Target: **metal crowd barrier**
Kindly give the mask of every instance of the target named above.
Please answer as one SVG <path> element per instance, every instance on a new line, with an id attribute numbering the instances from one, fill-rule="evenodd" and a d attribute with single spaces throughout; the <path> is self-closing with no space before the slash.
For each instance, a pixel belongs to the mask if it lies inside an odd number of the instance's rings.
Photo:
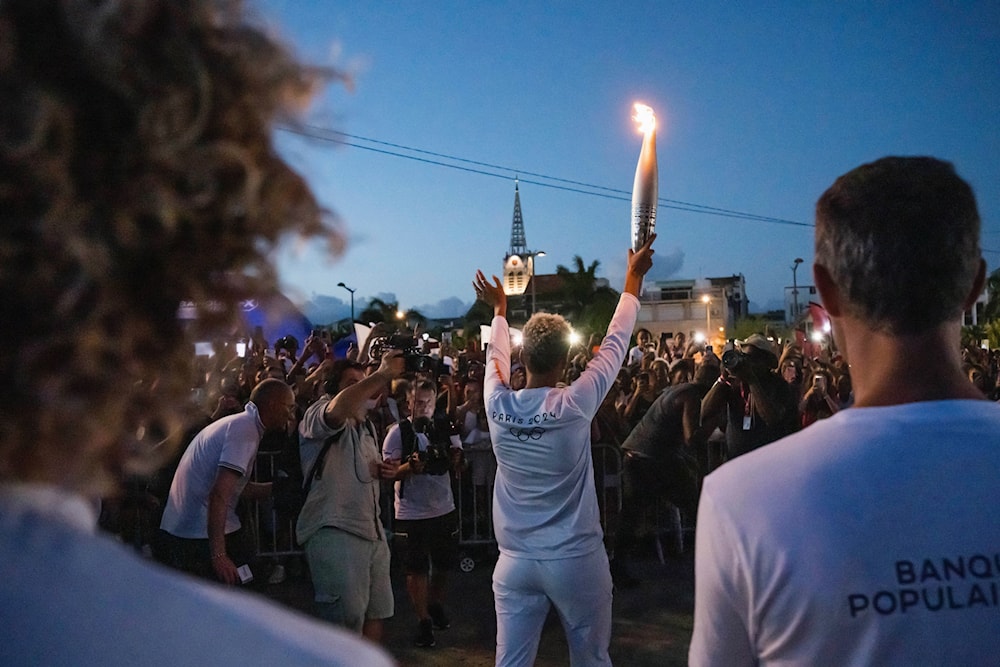
<path id="1" fill-rule="evenodd" d="M 459 525 L 460 566 L 466 573 L 475 567 L 474 553 L 495 549 L 496 542 L 492 521 L 493 476 L 487 473 L 484 484 L 475 485 L 472 468 L 468 465 L 459 476 L 452 477 L 452 485 Z M 304 550 L 295 542 L 295 517 L 289 517 L 276 510 L 269 499 L 250 503 L 249 517 L 256 542 L 257 556 L 263 559 L 302 555 Z M 620 450 L 615 445 L 599 443 L 592 446 L 595 479 L 602 526 L 607 538 L 614 533 L 621 508 L 621 477 L 622 459 Z M 253 481 L 269 481 L 275 478 L 280 451 L 258 451 Z M 391 540 L 393 517 L 393 493 L 391 484 L 383 483 L 381 500 L 382 518 L 387 534 Z M 486 451 L 474 455 L 492 457 L 492 452 Z M 491 465 L 488 458 L 485 462 L 488 470 Z"/>
<path id="2" fill-rule="evenodd" d="M 617 530 L 619 516 L 622 505 L 622 485 L 621 481 L 622 463 L 622 453 L 620 448 L 614 444 L 604 443 L 592 444 L 592 454 L 595 479 L 601 522 L 607 545 Z"/>
<path id="3" fill-rule="evenodd" d="M 297 517 L 290 517 L 276 510 L 271 500 L 267 499 L 250 503 L 250 518 L 258 556 L 262 558 L 276 558 L 286 556 L 300 555 L 304 553 L 295 540 L 295 522 Z M 280 451 L 258 451 L 253 477 L 254 482 L 267 482 L 275 479 L 280 453 Z"/>

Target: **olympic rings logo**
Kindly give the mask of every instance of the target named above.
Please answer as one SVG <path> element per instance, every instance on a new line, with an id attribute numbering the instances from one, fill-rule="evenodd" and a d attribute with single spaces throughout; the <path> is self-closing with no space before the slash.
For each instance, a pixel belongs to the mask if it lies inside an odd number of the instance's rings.
<path id="1" fill-rule="evenodd" d="M 529 440 L 539 440 L 545 432 L 545 429 L 538 427 L 534 427 L 530 429 L 510 428 L 509 432 L 521 442 L 526 442 Z"/>

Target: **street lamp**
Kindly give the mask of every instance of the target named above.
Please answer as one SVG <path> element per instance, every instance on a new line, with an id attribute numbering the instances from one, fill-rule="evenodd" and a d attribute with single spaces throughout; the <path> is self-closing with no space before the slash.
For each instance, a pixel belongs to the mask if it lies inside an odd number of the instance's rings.
<path id="1" fill-rule="evenodd" d="M 804 260 L 801 258 L 795 258 L 792 266 L 793 276 L 793 298 L 792 323 L 794 324 L 798 316 L 798 306 L 797 273 L 797 268 Z"/>
<path id="2" fill-rule="evenodd" d="M 710 309 L 711 299 L 709 295 L 706 294 L 701 297 L 702 302 L 706 304 L 706 336 L 709 340 L 708 341 L 710 344 L 711 340 L 711 320 Z"/>
<path id="3" fill-rule="evenodd" d="M 535 257 L 543 257 L 547 254 L 543 251 L 538 251 L 534 252 L 528 253 L 530 283 L 531 285 L 531 290 L 532 306 L 531 311 L 533 315 L 536 310 L 536 284 L 534 266 L 534 261 Z"/>
<path id="4" fill-rule="evenodd" d="M 355 319 L 354 301 L 354 297 L 355 289 L 349 287 L 343 282 L 338 282 L 337 286 L 341 287 L 350 292 L 351 304 L 351 321 L 353 326 Z"/>

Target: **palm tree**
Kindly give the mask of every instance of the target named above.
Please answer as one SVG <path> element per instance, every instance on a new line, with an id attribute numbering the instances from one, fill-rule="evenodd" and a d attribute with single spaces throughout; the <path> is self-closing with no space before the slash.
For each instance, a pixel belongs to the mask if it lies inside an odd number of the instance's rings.
<path id="1" fill-rule="evenodd" d="M 586 307 L 595 291 L 596 277 L 596 271 L 599 265 L 599 260 L 594 260 L 589 266 L 585 266 L 584 261 L 578 254 L 573 257 L 574 271 L 562 265 L 556 266 L 556 272 L 562 283 L 563 315 L 572 320 L 576 319 Z"/>
<path id="2" fill-rule="evenodd" d="M 983 320 L 987 322 L 1000 319 L 1000 268 L 990 274 L 987 280 L 986 288 L 988 296 L 988 299 L 983 312 Z"/>
<path id="3" fill-rule="evenodd" d="M 573 257 L 573 270 L 561 265 L 557 265 L 556 272 L 562 282 L 562 306 L 561 311 L 581 332 L 592 333 L 603 333 L 611 321 L 619 295 L 617 291 L 605 285 L 599 285 L 596 273 L 600 260 L 595 260 L 587 266 L 578 254 Z"/>
<path id="4" fill-rule="evenodd" d="M 494 311 L 492 307 L 482 300 L 477 299 L 464 316 L 463 328 L 468 332 L 473 332 L 477 337 L 481 325 L 487 325 L 491 323 Z"/>
<path id="5" fill-rule="evenodd" d="M 368 305 L 361 312 L 358 319 L 363 322 L 382 322 L 389 324 L 396 322 L 397 320 L 396 314 L 398 310 L 398 302 L 386 302 L 376 297 L 372 297 L 369 301 Z"/>

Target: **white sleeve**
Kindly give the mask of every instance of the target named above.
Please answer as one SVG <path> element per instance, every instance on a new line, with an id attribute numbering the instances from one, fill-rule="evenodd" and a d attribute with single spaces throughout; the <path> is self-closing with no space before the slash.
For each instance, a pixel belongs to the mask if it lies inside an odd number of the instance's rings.
<path id="1" fill-rule="evenodd" d="M 573 401 L 583 413 L 594 416 L 622 366 L 640 307 L 638 299 L 629 293 L 623 293 L 620 298 L 613 317 L 598 351 L 588 363 L 586 368 L 579 378 L 571 385 L 568 391 Z"/>
<path id="2" fill-rule="evenodd" d="M 508 322 L 505 318 L 497 316 L 491 321 L 491 335 L 487 355 L 484 382 L 484 396 L 488 397 L 492 395 L 503 386 L 509 386 L 510 374 L 510 338 Z"/>
<path id="3" fill-rule="evenodd" d="M 701 495 L 698 509 L 695 554 L 695 605 L 693 634 L 689 652 L 689 665 L 696 667 L 707 665 L 736 666 L 757 664 L 749 629 L 750 601 L 746 578 L 747 568 L 740 555 L 741 549 L 732 526 L 723 512 L 719 512 L 711 488 L 710 476 Z"/>
<path id="4" fill-rule="evenodd" d="M 389 429 L 384 439 L 382 446 L 382 456 L 384 460 L 394 459 L 400 461 L 402 453 L 402 440 L 400 430 L 398 424 L 393 424 Z"/>

